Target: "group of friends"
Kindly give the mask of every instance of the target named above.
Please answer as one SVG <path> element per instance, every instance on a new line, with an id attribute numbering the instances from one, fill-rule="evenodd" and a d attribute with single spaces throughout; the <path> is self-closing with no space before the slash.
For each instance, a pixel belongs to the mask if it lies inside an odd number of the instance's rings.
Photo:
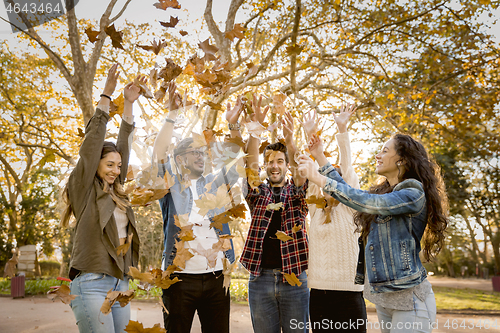
<path id="1" fill-rule="evenodd" d="M 300 122 L 307 135 L 309 155 L 301 154 L 295 145 L 293 135 L 296 125 L 292 116 L 286 111 L 281 121 L 284 141 L 268 144 L 263 153 L 263 167 L 259 164 L 261 140 L 255 132 L 248 136 L 244 166 L 251 175 L 267 174 L 266 180 L 257 184 L 249 177 L 243 181 L 243 195 L 250 210 L 251 221 L 240 262 L 249 273 L 248 298 L 253 328 L 256 333 L 327 331 L 367 332 L 365 298 L 375 304 L 382 332 L 431 332 L 436 316 L 435 298 L 419 255 L 430 261 L 441 249 L 447 224 L 447 199 L 439 169 L 420 142 L 405 134 L 394 134 L 376 156 L 376 173 L 381 177 L 366 191 L 360 189 L 358 177 L 352 165 L 348 122 L 357 109 L 351 105 L 343 105 L 339 113 L 333 115 L 338 131 L 336 135 L 341 166 L 332 165 L 325 157 L 323 143 L 318 133 L 316 112 L 309 112 Z M 80 332 L 123 332 L 130 319 L 130 307 L 115 303 L 106 317 L 99 311 L 109 290 L 128 291 L 129 268 L 138 266 L 139 239 L 133 211 L 123 187 L 125 181 L 134 126 L 132 106 L 140 95 L 140 88 L 132 82 L 124 87 L 124 110 L 116 144 L 105 140 L 111 98 L 119 75 L 116 64 L 111 67 L 95 113 L 86 126 L 84 139 L 79 152 L 80 157 L 64 191 L 68 206 L 61 221 L 65 226 L 73 214 L 76 222 L 69 274 L 72 294 L 78 296 L 70 303 Z M 169 277 L 180 279 L 162 292 L 164 326 L 168 333 L 189 333 L 197 311 L 203 332 L 223 333 L 230 331 L 230 296 L 223 284 L 224 261 L 234 263 L 236 259 L 233 245 L 219 249 L 212 264 L 208 264 L 203 252 L 213 248 L 223 235 L 230 235 L 229 225 L 211 226 L 214 217 L 224 212 L 224 206 L 202 211 L 195 202 L 208 194 L 215 194 L 221 187 L 230 191 L 240 179 L 236 164 L 212 173 L 205 172 L 206 150 L 195 145 L 192 138 L 181 139 L 169 153 L 177 116 L 183 100 L 172 82 L 169 87 L 168 114 L 153 146 L 153 160 L 159 164 L 159 177 L 168 174 L 176 181 L 159 201 L 163 218 L 164 242 L 162 269 L 166 270 L 173 265 L 178 252 L 190 251 L 190 258 Z M 226 119 L 231 138 L 240 138 L 240 117 L 245 107 L 239 98 L 234 107 L 227 105 Z M 261 108 L 262 99 L 254 96 L 248 121 L 262 128 L 270 107 Z M 186 216 L 195 237 L 179 246 L 179 216 Z M 129 242 L 127 252 L 118 254 L 116 248 Z M 277 237 L 278 231 L 289 236 L 286 241 Z M 236 152 L 241 148 L 234 143 L 227 148 Z M 306 228 L 306 217 L 309 213 L 310 223 Z M 288 277 L 295 277 L 295 282 L 289 283 Z"/>

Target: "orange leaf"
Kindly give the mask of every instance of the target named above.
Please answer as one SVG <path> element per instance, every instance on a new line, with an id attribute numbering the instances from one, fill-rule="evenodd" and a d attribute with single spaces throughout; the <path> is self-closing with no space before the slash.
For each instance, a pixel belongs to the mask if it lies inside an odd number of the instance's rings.
<path id="1" fill-rule="evenodd" d="M 314 196 L 316 195 L 312 195 L 306 198 L 306 203 L 309 204 L 316 204 L 316 207 L 319 208 L 325 208 L 327 203 L 326 199 L 322 197 Z"/>
<path id="2" fill-rule="evenodd" d="M 116 248 L 117 254 L 118 256 L 123 255 L 125 255 L 128 251 L 131 245 L 133 234 L 129 234 L 127 238 L 125 243 L 121 245 Z"/>
<path id="3" fill-rule="evenodd" d="M 250 168 L 246 168 L 245 170 L 246 170 L 247 179 L 248 183 L 252 189 L 255 188 L 257 188 L 262 182 L 260 178 L 260 175 L 258 171 Z"/>
<path id="4" fill-rule="evenodd" d="M 167 28 L 171 28 L 175 27 L 178 23 L 179 21 L 178 17 L 176 17 L 170 16 L 170 21 L 168 22 L 164 22 L 160 21 L 159 23 L 163 26 Z"/>
<path id="5" fill-rule="evenodd" d="M 174 79 L 182 73 L 182 68 L 175 63 L 172 59 L 168 58 L 166 58 L 166 65 L 160 71 L 158 75 L 161 78 L 167 83 Z"/>
<path id="6" fill-rule="evenodd" d="M 262 142 L 259 148 L 259 154 L 262 154 L 263 153 L 265 149 L 270 143 L 266 140 L 267 141 Z"/>
<path id="7" fill-rule="evenodd" d="M 173 264 L 180 268 L 185 269 L 185 262 L 194 256 L 189 250 L 184 247 L 185 242 L 183 241 L 176 241 L 176 242 L 175 246 L 177 250 L 176 255 L 173 261 Z"/>
<path id="8" fill-rule="evenodd" d="M 95 43 L 98 39 L 98 35 L 100 34 L 100 31 L 95 31 L 91 28 L 93 27 L 89 27 L 85 30 L 85 34 L 86 34 L 88 38 L 91 43 Z"/>
<path id="9" fill-rule="evenodd" d="M 205 59 L 208 61 L 216 60 L 217 59 L 215 55 L 218 51 L 218 49 L 215 45 L 211 45 L 208 38 L 206 40 L 198 44 L 199 47 L 204 51 L 205 55 Z"/>
<path id="10" fill-rule="evenodd" d="M 121 43 L 123 42 L 122 35 L 123 37 L 123 32 L 120 32 L 116 30 L 114 24 L 112 24 L 112 25 L 105 28 L 105 31 L 108 36 L 110 36 L 110 37 L 112 41 L 112 46 L 115 48 L 124 49 Z"/>
<path id="11" fill-rule="evenodd" d="M 63 284 L 57 288 L 49 290 L 48 294 L 48 298 L 52 300 L 54 300 L 58 297 L 63 303 L 68 304 L 78 296 L 79 295 L 71 295 L 70 293 L 71 291 L 69 286 Z"/>
<path id="12" fill-rule="evenodd" d="M 188 32 L 183 30 L 180 30 L 179 33 L 181 36 L 185 36 L 188 35 Z"/>
<path id="13" fill-rule="evenodd" d="M 110 313 L 111 312 L 111 308 L 115 302 L 119 302 L 121 307 L 125 306 L 133 299 L 135 295 L 135 291 L 133 290 L 123 291 L 125 292 L 119 291 L 113 291 L 111 288 L 108 292 L 106 297 L 101 307 L 101 312 L 106 315 Z"/>
<path id="14" fill-rule="evenodd" d="M 151 45 L 137 45 L 138 47 L 143 49 L 147 51 L 151 51 L 157 55 L 161 52 L 161 51 L 167 44 L 168 43 L 164 40 L 162 40 L 157 43 L 155 39 L 151 43 Z"/>
<path id="15" fill-rule="evenodd" d="M 161 327 L 159 323 L 155 324 L 152 328 L 144 328 L 142 323 L 136 321 L 130 320 L 125 329 L 125 332 L 130 333 L 166 333 L 165 329 Z"/>
<path id="16" fill-rule="evenodd" d="M 180 9 L 181 9 L 181 5 L 179 4 L 177 0 L 158 0 L 159 2 L 154 4 L 155 7 L 162 10 L 166 10 L 167 8 Z"/>
<path id="17" fill-rule="evenodd" d="M 302 229 L 302 226 L 300 225 L 294 225 L 293 229 L 292 227 L 292 232 L 295 233 L 296 233 Z"/>
<path id="18" fill-rule="evenodd" d="M 239 39 L 245 38 L 244 37 L 244 31 L 247 30 L 240 25 L 242 24 L 235 24 L 233 30 L 230 31 L 225 34 L 225 37 L 233 41 L 235 37 Z"/>
<path id="19" fill-rule="evenodd" d="M 111 118 L 112 117 L 117 114 L 120 116 L 122 116 L 124 109 L 124 96 L 122 92 L 121 94 L 110 103 L 110 110 L 109 114 Z"/>
<path id="20" fill-rule="evenodd" d="M 143 282 L 150 283 L 148 284 L 153 284 L 153 277 L 151 273 L 142 273 L 136 268 L 131 266 L 129 267 L 129 271 L 128 273 L 132 278 L 137 279 Z"/>

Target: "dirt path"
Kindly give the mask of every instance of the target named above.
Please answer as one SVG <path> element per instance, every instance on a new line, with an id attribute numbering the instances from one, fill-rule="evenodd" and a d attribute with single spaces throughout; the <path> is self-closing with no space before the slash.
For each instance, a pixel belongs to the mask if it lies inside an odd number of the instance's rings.
<path id="1" fill-rule="evenodd" d="M 441 277 L 429 276 L 427 277 L 433 286 L 446 287 L 462 289 L 468 288 L 471 289 L 475 289 L 487 291 L 493 291 L 492 279 L 483 279 L 467 278 L 469 279 Z"/>

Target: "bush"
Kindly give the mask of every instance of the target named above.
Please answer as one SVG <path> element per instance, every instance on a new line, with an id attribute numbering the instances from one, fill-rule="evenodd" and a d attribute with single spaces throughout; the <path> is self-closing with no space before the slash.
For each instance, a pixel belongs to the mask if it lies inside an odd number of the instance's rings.
<path id="1" fill-rule="evenodd" d="M 55 277 L 59 276 L 60 269 L 61 265 L 59 262 L 55 261 L 40 261 L 39 264 L 42 276 L 51 277 Z"/>

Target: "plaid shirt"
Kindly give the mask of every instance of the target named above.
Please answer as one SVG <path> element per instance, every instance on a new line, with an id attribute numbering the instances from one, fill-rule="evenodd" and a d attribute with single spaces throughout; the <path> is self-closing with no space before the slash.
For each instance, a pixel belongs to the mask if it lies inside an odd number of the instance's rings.
<path id="1" fill-rule="evenodd" d="M 283 204 L 283 209 L 281 209 L 281 231 L 294 239 L 285 242 L 281 241 L 281 246 L 282 268 L 284 273 L 290 274 L 293 272 L 297 276 L 307 269 L 308 261 L 308 244 L 305 226 L 305 219 L 308 212 L 308 207 L 305 200 L 308 181 L 301 187 L 296 187 L 292 180 L 291 184 L 287 181 L 282 190 L 280 199 Z M 268 183 L 262 183 L 258 188 L 252 189 L 247 183 L 247 191 L 246 200 L 250 209 L 252 219 L 245 245 L 240 261 L 245 268 L 253 275 L 259 276 L 261 270 L 262 248 L 264 237 L 271 221 L 273 212 L 277 213 L 280 211 L 266 210 L 268 204 L 274 203 L 272 191 Z M 296 225 L 303 227 L 295 233 L 292 232 L 292 228 Z"/>

